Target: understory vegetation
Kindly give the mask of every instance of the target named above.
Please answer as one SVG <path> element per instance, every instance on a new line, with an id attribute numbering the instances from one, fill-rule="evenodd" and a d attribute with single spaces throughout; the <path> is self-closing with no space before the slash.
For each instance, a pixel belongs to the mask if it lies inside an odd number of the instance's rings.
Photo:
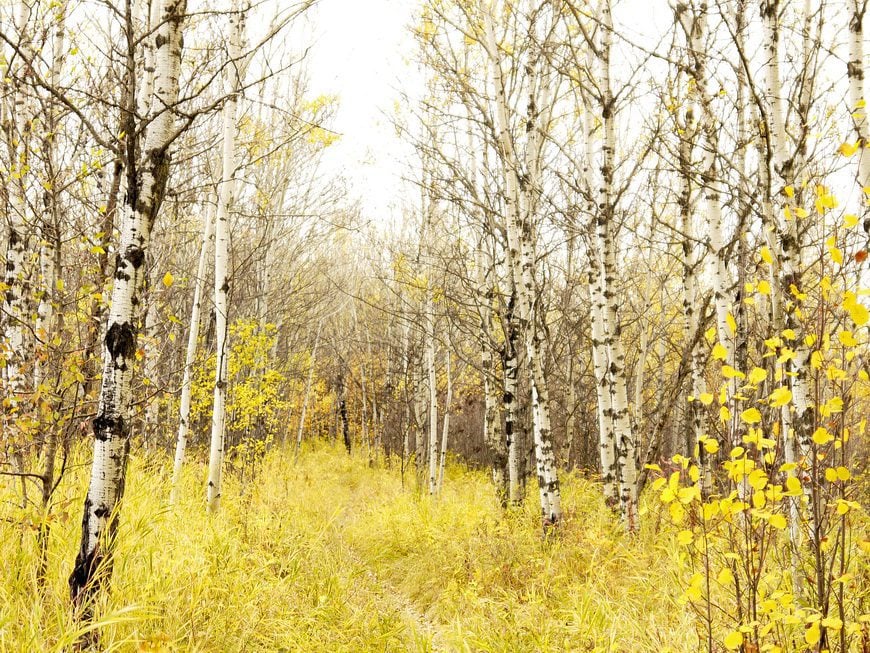
<path id="1" fill-rule="evenodd" d="M 413 475 L 403 477 L 399 459 L 382 459 L 372 468 L 364 456 L 348 457 L 339 444 L 307 443 L 296 465 L 287 450 L 274 448 L 255 463 L 256 483 L 240 482 L 238 472 L 226 476 L 225 507 L 217 516 L 202 511 L 203 464 L 190 464 L 175 508 L 167 507 L 165 494 L 169 465 L 158 457 L 132 455 L 110 593 L 104 594 L 92 624 L 76 624 L 69 611 L 67 579 L 80 528 L 76 513 L 86 482 L 83 465 L 73 470 L 58 489 L 58 509 L 52 517 L 46 579 L 38 580 L 38 519 L 34 514 L 0 524 L 0 550 L 5 561 L 0 576 L 0 649 L 8 651 L 66 651 L 87 628 L 100 629 L 103 651 L 693 651 L 705 636 L 703 625 L 685 602 L 695 572 L 678 529 L 654 495 L 640 508 L 650 516 L 635 536 L 626 535 L 604 504 L 598 483 L 577 472 L 563 476 L 565 518 L 560 530 L 543 540 L 536 517 L 539 508 L 531 495 L 522 507 L 505 513 L 496 502 L 487 475 L 457 462 L 448 465 L 444 493 L 435 500 L 416 490 Z M 870 596 L 867 572 L 868 542 L 854 542 L 858 573 L 847 583 L 854 606 L 865 606 Z M 803 650 L 805 628 L 802 620 L 786 628 L 797 645 L 783 650 Z M 863 621 L 851 651 L 867 645 L 867 622 Z M 721 642 L 728 634 L 727 621 L 717 617 L 715 637 Z M 794 605 L 782 611 L 795 615 L 800 606 Z"/>

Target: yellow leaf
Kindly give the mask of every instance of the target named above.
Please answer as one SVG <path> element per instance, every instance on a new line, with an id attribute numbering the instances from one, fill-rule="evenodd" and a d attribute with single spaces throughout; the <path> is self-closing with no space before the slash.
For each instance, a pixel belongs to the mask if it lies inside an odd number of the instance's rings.
<path id="1" fill-rule="evenodd" d="M 729 365 L 723 365 L 722 370 L 722 375 L 726 378 L 739 378 L 744 379 L 746 375 L 742 372 L 736 369 Z"/>
<path id="2" fill-rule="evenodd" d="M 704 503 L 702 507 L 702 516 L 705 521 L 709 521 L 718 514 L 720 507 L 718 501 L 711 501 L 713 502 Z"/>
<path id="3" fill-rule="evenodd" d="M 795 215 L 800 218 L 806 218 L 809 214 L 807 210 L 805 208 L 801 207 L 796 207 L 795 210 Z"/>
<path id="4" fill-rule="evenodd" d="M 698 398 L 703 405 L 708 406 L 712 403 L 714 396 L 710 393 L 701 393 Z"/>
<path id="5" fill-rule="evenodd" d="M 721 570 L 717 575 L 717 580 L 720 584 L 724 585 L 728 585 L 734 582 L 734 576 L 730 569 L 726 567 Z"/>
<path id="6" fill-rule="evenodd" d="M 729 312 L 726 316 L 726 322 L 732 335 L 736 334 L 737 327 L 735 317 Z"/>
<path id="7" fill-rule="evenodd" d="M 763 246 L 760 250 L 760 255 L 763 261 L 769 265 L 772 265 L 773 261 L 773 257 L 770 250 L 767 246 Z"/>
<path id="8" fill-rule="evenodd" d="M 704 448 L 707 453 L 714 454 L 719 450 L 719 443 L 715 439 L 709 438 L 704 441 Z"/>
<path id="9" fill-rule="evenodd" d="M 850 347 L 854 347 L 858 345 L 858 343 L 851 331 L 842 331 L 838 333 L 838 339 L 843 346 Z"/>
<path id="10" fill-rule="evenodd" d="M 833 262 L 839 265 L 842 265 L 844 260 L 842 250 L 836 247 L 830 247 L 829 250 L 830 255 Z"/>
<path id="11" fill-rule="evenodd" d="M 836 617 L 828 617 L 821 620 L 821 625 L 831 630 L 837 631 L 843 628 L 843 621 Z"/>
<path id="12" fill-rule="evenodd" d="M 851 214 L 845 214 L 844 217 L 844 224 L 846 228 L 853 228 L 858 225 L 859 219 L 857 215 Z"/>
<path id="13" fill-rule="evenodd" d="M 775 514 L 770 517 L 769 522 L 771 526 L 780 530 L 786 528 L 787 524 L 787 520 L 783 515 L 779 514 Z"/>
<path id="14" fill-rule="evenodd" d="M 757 510 L 763 509 L 766 504 L 766 495 L 762 492 L 755 492 L 752 496 L 752 501 L 753 507 Z"/>
<path id="15" fill-rule="evenodd" d="M 851 477 L 850 471 L 846 467 L 840 466 L 836 468 L 836 475 L 838 480 L 843 482 L 848 481 Z"/>
<path id="16" fill-rule="evenodd" d="M 163 277 L 162 280 L 163 285 L 168 288 L 172 286 L 174 281 L 174 277 L 171 273 L 167 271 Z"/>
<path id="17" fill-rule="evenodd" d="M 724 644 L 727 649 L 731 650 L 735 650 L 739 649 L 742 645 L 744 640 L 743 634 L 738 631 L 733 631 L 724 638 Z"/>
<path id="18" fill-rule="evenodd" d="M 57 290 L 61 292 L 64 290 L 65 284 L 63 279 L 59 278 L 55 281 L 55 286 Z"/>
<path id="19" fill-rule="evenodd" d="M 792 393 L 788 388 L 783 386 L 776 389 L 770 394 L 769 400 L 772 407 L 781 407 L 787 405 L 792 399 Z"/>
<path id="20" fill-rule="evenodd" d="M 800 496 L 804 493 L 800 481 L 796 477 L 790 476 L 786 480 L 786 491 L 784 494 L 787 496 Z"/>
<path id="21" fill-rule="evenodd" d="M 755 408 L 750 408 L 741 412 L 741 420 L 748 424 L 753 424 L 761 422 L 761 413 Z"/>
<path id="22" fill-rule="evenodd" d="M 812 647 L 820 641 L 820 628 L 819 623 L 813 623 L 810 627 L 805 633 L 804 639 L 808 645 Z"/>
<path id="23" fill-rule="evenodd" d="M 747 479 L 750 486 L 755 490 L 761 491 L 766 487 L 768 480 L 766 472 L 761 469 L 754 469 L 748 474 Z"/>
<path id="24" fill-rule="evenodd" d="M 833 468 L 829 468 L 825 470 L 825 478 L 828 482 L 833 483 L 837 483 L 838 479 L 836 470 Z"/>
<path id="25" fill-rule="evenodd" d="M 834 439 L 834 436 L 823 427 L 819 427 L 812 435 L 812 439 L 817 445 L 822 446 L 826 445 Z"/>
<path id="26" fill-rule="evenodd" d="M 726 423 L 731 419 L 731 415 L 730 411 L 727 406 L 720 406 L 720 413 L 719 417 L 721 422 Z"/>
<path id="27" fill-rule="evenodd" d="M 716 333 L 715 327 L 711 327 L 705 331 L 705 338 L 708 342 L 712 344 L 714 341 Z"/>
<path id="28" fill-rule="evenodd" d="M 712 357 L 717 360 L 726 361 L 728 353 L 725 347 L 720 343 L 716 343 L 712 350 Z"/>
<path id="29" fill-rule="evenodd" d="M 678 543 L 682 545 L 686 545 L 690 544 L 693 540 L 693 536 L 692 531 L 688 530 L 683 530 L 678 533 L 677 537 Z"/>
<path id="30" fill-rule="evenodd" d="M 757 289 L 758 293 L 765 295 L 769 295 L 771 290 L 769 282 L 765 280 L 760 280 L 757 285 Z"/>
<path id="31" fill-rule="evenodd" d="M 793 186 L 789 185 L 786 185 L 784 189 L 785 194 L 790 198 L 794 198 L 795 194 L 795 191 Z"/>
<path id="32" fill-rule="evenodd" d="M 673 524 L 678 525 L 684 520 L 686 512 L 681 503 L 677 502 L 672 502 L 669 506 L 669 513 Z"/>
<path id="33" fill-rule="evenodd" d="M 852 156 L 856 153 L 859 148 L 860 141 L 856 141 L 853 145 L 853 143 L 845 142 L 840 145 L 838 149 L 839 153 L 847 158 Z"/>
<path id="34" fill-rule="evenodd" d="M 870 319 L 870 313 L 864 305 L 855 301 L 848 306 L 847 309 L 853 322 L 854 322 L 856 326 L 863 326 L 867 324 Z"/>
<path id="35" fill-rule="evenodd" d="M 753 385 L 757 385 L 763 381 L 767 378 L 768 373 L 764 368 L 755 367 L 749 373 L 747 378 L 747 382 Z"/>
<path id="36" fill-rule="evenodd" d="M 700 492 L 698 486 L 691 486 L 689 487 L 681 488 L 678 492 L 678 497 L 680 502 L 684 504 L 688 504 L 696 499 L 700 499 Z"/>

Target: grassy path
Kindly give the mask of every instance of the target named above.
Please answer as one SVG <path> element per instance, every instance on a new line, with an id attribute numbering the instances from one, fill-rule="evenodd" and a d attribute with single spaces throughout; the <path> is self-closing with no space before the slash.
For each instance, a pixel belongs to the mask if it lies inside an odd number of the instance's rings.
<path id="1" fill-rule="evenodd" d="M 696 650 L 690 615 L 675 601 L 680 591 L 672 571 L 672 550 L 654 543 L 648 533 L 632 541 L 621 535 L 601 502 L 597 486 L 575 477 L 564 477 L 565 522 L 556 540 L 542 543 L 533 499 L 524 508 L 505 515 L 496 504 L 486 474 L 449 466 L 444 492 L 437 502 L 402 485 L 397 469 L 375 468 L 336 449 L 321 446 L 304 451 L 297 465 L 286 452 L 272 451 L 255 470 L 230 470 L 227 475 L 221 513 L 206 516 L 202 494 L 205 472 L 200 464 L 187 467 L 179 505 L 167 508 L 169 463 L 133 457 L 123 511 L 111 594 L 99 611 L 103 650 L 124 652 L 279 653 L 450 653 L 676 652 Z M 13 515 L 0 526 L 0 632 L 0 651 L 66 651 L 77 627 L 69 616 L 66 581 L 79 534 L 78 516 L 85 486 L 87 466 L 82 464 L 59 489 L 50 546 L 48 586 L 40 593 L 36 588 L 35 539 L 29 515 Z M 10 506 L 11 490 L 0 488 L 0 502 Z"/>

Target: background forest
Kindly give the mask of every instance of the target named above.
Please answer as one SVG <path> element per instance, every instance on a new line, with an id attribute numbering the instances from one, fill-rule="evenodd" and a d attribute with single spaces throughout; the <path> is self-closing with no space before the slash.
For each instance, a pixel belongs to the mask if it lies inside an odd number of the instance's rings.
<path id="1" fill-rule="evenodd" d="M 342 97 L 314 93 L 307 61 L 316 2 L 160 0 L 15 0 L 0 4 L 0 211 L 3 217 L 0 479 L 0 650 L 17 651 L 115 650 L 164 651 L 870 651 L 868 499 L 870 131 L 866 105 L 865 0 L 693 0 L 652 3 L 566 0 L 421 0 L 408 27 L 416 79 L 399 80 L 390 127 L 409 150 L 388 215 L 374 214 L 352 175 L 328 160 L 343 137 L 332 125 Z"/>

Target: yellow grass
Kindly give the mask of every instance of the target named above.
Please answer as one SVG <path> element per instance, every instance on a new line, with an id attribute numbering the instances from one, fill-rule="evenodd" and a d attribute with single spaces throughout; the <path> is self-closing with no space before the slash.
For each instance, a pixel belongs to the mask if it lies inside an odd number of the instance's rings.
<path id="1" fill-rule="evenodd" d="M 266 455 L 254 482 L 241 484 L 229 473 L 220 515 L 205 515 L 202 466 L 188 465 L 179 506 L 167 508 L 169 461 L 132 456 L 110 595 L 98 611 L 101 648 L 114 651 L 554 651 L 693 651 L 698 643 L 693 616 L 677 601 L 681 592 L 672 537 L 653 537 L 653 519 L 635 539 L 621 535 L 594 484 L 571 474 L 562 480 L 567 520 L 557 537 L 543 542 L 533 495 L 523 509 L 506 514 L 497 506 L 486 474 L 451 465 L 442 497 L 437 502 L 416 492 L 410 474 L 403 489 L 397 467 L 369 469 L 365 460 L 347 457 L 342 450 L 322 446 L 304 451 L 295 466 L 291 454 L 277 450 Z M 51 538 L 48 585 L 41 591 L 36 579 L 36 530 L 10 507 L 16 496 L 11 482 L 3 487 L 4 512 L 13 516 L 0 523 L 0 651 L 65 651 L 81 632 L 69 614 L 66 583 L 78 541 L 80 512 L 88 468 L 79 466 L 59 488 Z"/>

